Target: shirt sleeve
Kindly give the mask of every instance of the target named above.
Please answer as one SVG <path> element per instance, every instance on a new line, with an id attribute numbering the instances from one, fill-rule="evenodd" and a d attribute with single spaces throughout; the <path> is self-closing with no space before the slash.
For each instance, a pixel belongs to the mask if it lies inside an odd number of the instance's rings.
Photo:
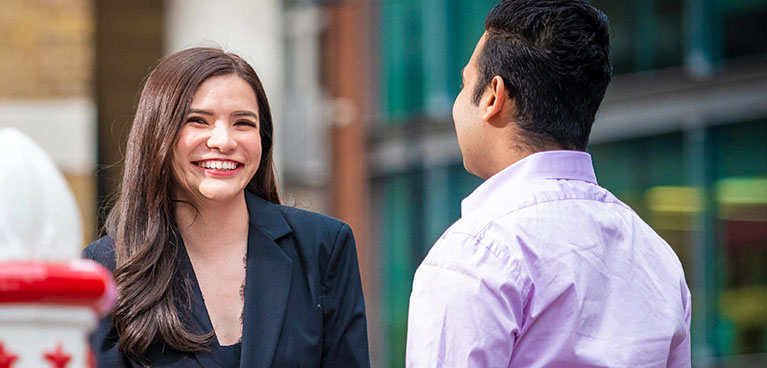
<path id="1" fill-rule="evenodd" d="M 473 238 L 471 234 L 448 234 L 434 246 L 416 272 L 409 308 L 406 363 L 407 367 L 506 367 L 510 362 L 516 337 L 521 325 L 524 301 L 519 283 L 515 278 L 514 267 L 503 257 Z"/>
<path id="2" fill-rule="evenodd" d="M 348 225 L 343 225 L 338 233 L 329 259 L 322 286 L 323 290 L 322 297 L 324 326 L 322 367 L 370 367 L 364 302 L 358 264 L 354 238 Z"/>
<path id="3" fill-rule="evenodd" d="M 680 282 L 683 293 L 683 303 L 685 311 L 685 325 L 681 328 L 679 332 L 672 340 L 672 346 L 670 352 L 667 367 L 691 367 L 691 341 L 690 337 L 691 317 L 691 296 L 684 279 Z"/>

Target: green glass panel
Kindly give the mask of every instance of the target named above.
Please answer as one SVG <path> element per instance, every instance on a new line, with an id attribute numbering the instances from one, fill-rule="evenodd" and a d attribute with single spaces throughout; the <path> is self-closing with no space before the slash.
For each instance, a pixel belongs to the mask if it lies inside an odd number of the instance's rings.
<path id="1" fill-rule="evenodd" d="M 674 133 L 654 137 L 644 140 L 643 144 L 648 168 L 646 172 L 648 178 L 646 184 L 647 188 L 658 186 L 679 186 L 686 185 L 687 181 L 684 175 L 682 175 L 684 167 L 683 148 L 683 138 L 681 133 Z"/>
<path id="2" fill-rule="evenodd" d="M 732 58 L 767 53 L 767 1 L 761 0 L 718 0 L 718 15 L 721 19 L 721 33 L 720 41 L 722 45 L 722 53 L 725 58 Z"/>
<path id="3" fill-rule="evenodd" d="M 471 194 L 483 181 L 482 179 L 467 172 L 461 163 L 450 166 L 450 211 L 449 213 L 453 222 L 461 217 L 461 204 L 462 200 Z"/>
<path id="4" fill-rule="evenodd" d="M 450 61 L 447 55 L 449 51 L 449 40 L 452 35 L 448 30 L 448 24 L 449 0 L 423 0 L 423 35 L 424 45 L 423 49 L 424 57 L 423 69 L 425 110 L 427 115 L 433 118 L 449 118 L 452 99 L 450 86 L 451 76 Z"/>
<path id="5" fill-rule="evenodd" d="M 381 17 L 381 84 L 382 112 L 388 123 L 395 124 L 404 122 L 423 114 L 439 120 L 449 120 L 452 103 L 459 90 L 461 68 L 465 65 L 484 29 L 484 21 L 488 12 L 496 2 L 487 0 L 420 0 L 414 1 L 392 0 L 380 3 Z"/>
<path id="6" fill-rule="evenodd" d="M 494 6 L 495 2 L 486 0 L 476 1 L 423 0 L 424 9 L 423 18 L 424 62 L 423 66 L 424 86 L 424 99 L 428 116 L 439 119 L 449 120 L 453 100 L 459 91 L 461 70 L 468 61 L 475 46 L 484 30 L 484 20 L 490 8 Z"/>
<path id="7" fill-rule="evenodd" d="M 683 56 L 683 36 L 684 32 L 683 25 L 683 7 L 682 0 L 654 0 L 654 21 L 652 22 L 656 28 L 654 32 L 654 60 L 652 68 L 663 68 L 682 65 Z"/>
<path id="8" fill-rule="evenodd" d="M 392 0 L 381 2 L 381 63 L 382 101 L 383 115 L 389 118 L 390 123 L 399 123 L 405 120 L 408 116 L 420 113 L 423 103 L 422 53 L 421 32 L 421 16 L 422 8 L 420 0 Z"/>
<path id="9" fill-rule="evenodd" d="M 642 210 L 640 200 L 644 179 L 642 175 L 644 171 L 641 156 L 641 145 L 635 141 L 622 141 L 592 145 L 587 148 L 592 155 L 592 159 L 598 183 L 609 190 L 641 214 Z"/>
<path id="10" fill-rule="evenodd" d="M 720 329 L 716 342 L 718 355 L 767 354 L 767 316 L 764 312 L 764 306 L 767 302 L 767 231 L 767 196 L 767 144 L 767 119 L 719 126 L 710 129 L 712 154 L 712 165 L 715 181 L 712 192 L 716 217 L 715 238 L 717 253 L 716 271 L 719 275 L 715 303 Z"/>
<path id="11" fill-rule="evenodd" d="M 484 32 L 484 23 L 489 11 L 499 2 L 487 0 L 459 0 L 454 3 L 453 12 L 450 13 L 451 17 L 450 25 L 451 25 L 450 33 L 454 35 L 452 44 L 450 57 L 452 61 L 453 81 L 451 85 L 454 96 L 458 93 L 461 80 L 460 74 L 461 70 L 468 62 L 472 54 L 477 43 Z"/>
<path id="12" fill-rule="evenodd" d="M 382 289 L 383 299 L 385 301 L 384 320 L 388 336 L 389 348 L 389 367 L 404 367 L 404 355 L 406 343 L 407 311 L 412 284 L 413 268 L 411 262 L 411 249 L 413 241 L 413 217 L 410 210 L 411 204 L 414 199 L 411 195 L 411 188 L 406 175 L 397 175 L 385 180 L 383 194 L 383 205 L 381 243 L 381 249 L 385 257 L 384 280 Z"/>
<path id="13" fill-rule="evenodd" d="M 655 0 L 639 1 L 617 0 L 594 0 L 590 2 L 604 12 L 609 18 L 611 30 L 611 55 L 615 74 L 621 74 L 680 65 L 682 62 L 683 0 Z"/>
<path id="14" fill-rule="evenodd" d="M 433 244 L 443 233 L 457 217 L 451 211 L 451 202 L 456 201 L 460 201 L 460 199 L 451 198 L 450 194 L 450 171 L 449 167 L 438 167 L 436 168 L 426 169 L 424 184 L 425 185 L 424 196 L 426 210 L 424 224 L 425 222 L 424 245 L 423 250 L 425 255 Z"/>
<path id="15" fill-rule="evenodd" d="M 721 57 L 721 43 L 720 39 L 721 29 L 721 24 L 717 9 L 717 0 L 687 0 L 685 3 L 686 38 L 685 63 L 688 70 L 694 75 L 698 77 L 706 77 L 712 73 L 714 65 Z"/>
<path id="16" fill-rule="evenodd" d="M 686 185 L 686 178 L 682 173 L 684 167 L 682 133 L 677 133 L 592 145 L 587 148 L 592 155 L 592 159 L 599 184 L 609 190 L 642 216 L 648 215 L 644 199 L 645 191 L 655 186 L 677 186 Z"/>
<path id="17" fill-rule="evenodd" d="M 656 42 L 657 30 L 657 26 L 654 8 L 654 2 L 650 1 L 630 1 L 632 26 L 635 37 L 634 47 L 633 70 L 648 70 L 653 68 L 655 62 L 657 46 Z"/>
<path id="18" fill-rule="evenodd" d="M 767 137 L 767 119 L 742 123 L 718 126 L 711 129 L 711 133 L 715 150 L 713 166 L 716 170 L 715 175 L 716 179 L 727 177 L 750 176 L 767 176 Z"/>

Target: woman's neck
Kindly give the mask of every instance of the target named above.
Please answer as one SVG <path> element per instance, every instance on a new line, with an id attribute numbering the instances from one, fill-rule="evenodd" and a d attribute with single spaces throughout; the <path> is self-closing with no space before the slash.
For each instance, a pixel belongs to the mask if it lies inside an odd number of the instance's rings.
<path id="1" fill-rule="evenodd" d="M 189 253 L 203 256 L 210 255 L 219 255 L 223 253 L 244 251 L 247 240 L 249 218 L 244 193 L 228 201 L 205 201 L 195 204 L 196 209 L 189 204 L 181 202 L 177 202 L 175 212 L 180 232 Z"/>

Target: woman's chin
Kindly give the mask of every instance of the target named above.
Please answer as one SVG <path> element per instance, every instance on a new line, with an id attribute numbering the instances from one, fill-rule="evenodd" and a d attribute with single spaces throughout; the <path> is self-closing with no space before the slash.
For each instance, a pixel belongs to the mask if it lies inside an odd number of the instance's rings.
<path id="1" fill-rule="evenodd" d="M 206 190 L 201 187 L 200 193 L 203 199 L 207 201 L 216 202 L 225 202 L 234 199 L 243 194 L 243 190 L 224 190 L 216 189 Z"/>

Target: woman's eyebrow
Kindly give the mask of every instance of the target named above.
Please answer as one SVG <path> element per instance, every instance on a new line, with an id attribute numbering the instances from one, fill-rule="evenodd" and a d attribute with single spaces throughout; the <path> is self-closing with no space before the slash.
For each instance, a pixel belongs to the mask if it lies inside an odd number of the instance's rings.
<path id="1" fill-rule="evenodd" d="M 244 110 L 240 111 L 236 111 L 231 114 L 233 116 L 249 116 L 255 118 L 253 119 L 258 119 L 258 115 L 251 111 Z M 211 116 L 215 114 L 211 111 L 207 110 L 193 109 L 189 109 L 189 114 L 198 114 Z"/>
<path id="2" fill-rule="evenodd" d="M 255 118 L 253 119 L 258 119 L 258 115 L 255 113 L 251 111 L 244 110 L 242 111 L 236 111 L 232 113 L 232 116 L 249 116 Z"/>
<path id="3" fill-rule="evenodd" d="M 189 114 L 194 114 L 209 115 L 213 115 L 213 112 L 208 110 L 190 109 L 189 112 Z"/>

